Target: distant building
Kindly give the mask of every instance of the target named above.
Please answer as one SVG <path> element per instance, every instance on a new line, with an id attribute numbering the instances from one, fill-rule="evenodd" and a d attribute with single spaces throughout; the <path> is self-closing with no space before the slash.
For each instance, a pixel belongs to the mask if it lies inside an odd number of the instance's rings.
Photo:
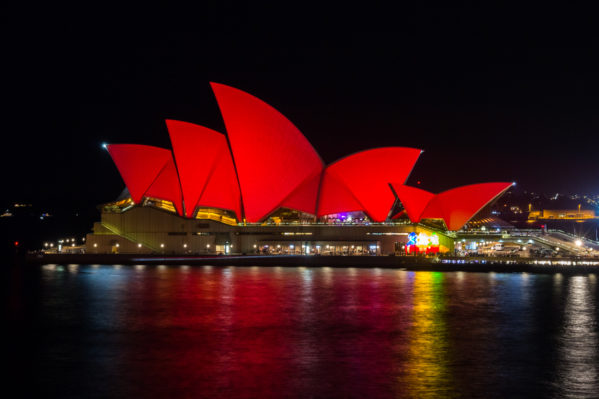
<path id="1" fill-rule="evenodd" d="M 531 220 L 575 220 L 592 219 L 596 218 L 595 211 L 593 210 L 587 210 L 575 209 L 573 210 L 546 210 L 530 211 L 528 218 Z"/>

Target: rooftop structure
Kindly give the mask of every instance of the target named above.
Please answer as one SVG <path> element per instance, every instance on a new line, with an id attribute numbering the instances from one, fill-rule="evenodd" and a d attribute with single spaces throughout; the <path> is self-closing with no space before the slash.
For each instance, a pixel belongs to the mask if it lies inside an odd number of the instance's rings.
<path id="1" fill-rule="evenodd" d="M 411 222 L 416 223 L 428 219 L 437 219 L 449 230 L 459 230 L 483 207 L 508 189 L 512 183 L 486 183 L 464 186 L 436 194 L 404 185 L 422 150 L 404 147 L 386 147 L 367 150 L 350 155 L 329 165 L 325 165 L 318 154 L 298 128 L 279 112 L 261 100 L 241 90 L 221 84 L 211 83 L 226 126 L 227 135 L 199 125 L 173 120 L 166 120 L 173 150 L 138 144 L 111 144 L 106 146 L 129 191 L 131 199 L 122 204 L 127 209 L 135 205 L 152 205 L 175 212 L 185 218 L 205 217 L 214 220 L 214 215 L 233 224 L 261 223 L 282 211 L 292 211 L 314 221 L 326 220 L 329 216 L 361 211 L 371 222 L 390 222 L 403 214 L 393 214 L 394 204 L 400 203 Z"/>

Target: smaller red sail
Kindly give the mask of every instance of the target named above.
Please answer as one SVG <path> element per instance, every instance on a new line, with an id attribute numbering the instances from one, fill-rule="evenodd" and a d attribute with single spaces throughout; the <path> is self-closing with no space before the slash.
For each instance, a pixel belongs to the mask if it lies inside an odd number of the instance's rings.
<path id="1" fill-rule="evenodd" d="M 130 144 L 113 144 L 105 146 L 117 167 L 128 189 L 132 199 L 136 203 L 140 203 L 145 193 L 160 172 L 171 157 L 170 151 L 165 149 L 146 145 Z"/>
<path id="2" fill-rule="evenodd" d="M 359 152 L 346 157 L 326 167 L 322 186 L 319 215 L 349 211 L 356 203 L 360 203 L 361 209 L 375 222 L 383 222 L 387 217 L 396 198 L 388 185 L 393 182 L 405 182 L 422 151 L 418 149 L 403 147 L 383 147 Z M 345 186 L 344 190 L 338 189 L 339 185 Z M 329 187 L 334 184 L 337 188 Z"/>
<path id="3" fill-rule="evenodd" d="M 181 184 L 186 216 L 192 217 L 197 206 L 215 207 L 233 210 L 240 216 L 240 202 L 238 184 L 226 137 L 222 134 L 211 129 L 191 123 L 173 120 L 166 121 L 171 140 L 177 168 Z"/>
<path id="4" fill-rule="evenodd" d="M 448 190 L 436 195 L 428 204 L 422 214 L 420 219 L 429 218 L 443 218 L 448 229 L 452 231 L 459 230 L 477 213 L 489 203 L 512 186 L 512 183 L 502 182 L 496 182 L 492 183 L 483 183 L 464 186 Z"/>
<path id="5" fill-rule="evenodd" d="M 407 213 L 409 218 L 414 223 L 421 221 L 421 215 L 424 210 L 430 201 L 435 195 L 427 191 L 421 189 L 400 184 L 391 184 L 404 208 Z"/>

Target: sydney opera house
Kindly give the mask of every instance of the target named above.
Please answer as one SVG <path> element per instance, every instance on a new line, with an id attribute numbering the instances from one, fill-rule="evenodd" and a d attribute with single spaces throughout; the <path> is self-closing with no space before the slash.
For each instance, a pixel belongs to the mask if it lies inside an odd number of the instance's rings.
<path id="1" fill-rule="evenodd" d="M 236 253 L 368 255 L 413 252 L 445 252 L 453 250 L 453 231 L 460 230 L 482 209 L 507 190 L 512 183 L 486 183 L 469 185 L 434 194 L 405 184 L 422 151 L 414 148 L 387 147 L 364 150 L 327 165 L 300 131 L 283 115 L 260 99 L 233 87 L 212 83 L 212 87 L 225 124 L 226 134 L 198 125 L 174 120 L 166 120 L 172 148 L 168 149 L 139 144 L 115 144 L 105 145 L 127 188 L 116 201 L 101 206 L 101 220 L 96 223 L 86 242 L 88 253 L 106 253 L 225 254 Z"/>

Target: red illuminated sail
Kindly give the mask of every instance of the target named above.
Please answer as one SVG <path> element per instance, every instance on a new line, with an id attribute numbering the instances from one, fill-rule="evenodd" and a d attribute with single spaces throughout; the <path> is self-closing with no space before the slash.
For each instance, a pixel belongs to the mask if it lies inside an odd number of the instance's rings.
<path id="1" fill-rule="evenodd" d="M 256 223 L 281 206 L 291 206 L 309 213 L 315 214 L 318 185 L 314 183 L 315 176 L 320 175 L 323 165 L 318 155 L 306 138 L 289 120 L 275 109 L 261 100 L 245 92 L 222 84 L 212 83 L 212 87 L 223 117 L 236 167 L 240 185 L 246 220 Z"/>
<path id="2" fill-rule="evenodd" d="M 151 146 L 132 144 L 111 144 L 106 147 L 117 167 L 128 189 L 132 199 L 136 203 L 140 203 L 145 193 L 172 155 L 169 150 Z"/>
<path id="3" fill-rule="evenodd" d="M 212 207 L 234 210 L 240 218 L 240 204 L 238 184 L 225 135 L 208 128 L 190 123 L 172 120 L 166 120 L 167 125 L 173 148 L 177 169 L 181 183 L 186 217 L 192 217 L 197 206 Z"/>
<path id="4" fill-rule="evenodd" d="M 448 229 L 453 231 L 461 229 L 472 217 L 495 198 L 511 187 L 512 183 L 501 182 L 499 183 L 485 183 L 469 185 L 456 188 L 445 191 L 432 198 L 424 210 L 421 215 L 421 219 L 428 218 L 443 218 Z"/>
<path id="5" fill-rule="evenodd" d="M 318 216 L 334 213 L 353 211 L 357 205 L 374 221 L 382 223 L 387 217 L 396 198 L 388 185 L 392 182 L 405 182 L 422 150 L 412 148 L 400 147 L 384 147 L 363 151 L 346 157 L 328 166 L 325 170 L 321 189 Z"/>
<path id="6" fill-rule="evenodd" d="M 322 180 L 319 197 L 318 212 L 317 216 L 320 217 L 326 215 L 345 212 L 360 211 L 364 210 L 364 206 L 358 201 L 346 185 L 331 173 L 327 173 L 326 168 Z"/>
<path id="7" fill-rule="evenodd" d="M 393 188 L 402 204 L 410 220 L 415 223 L 420 221 L 422 213 L 430 201 L 435 195 L 427 191 L 421 189 L 400 184 L 392 184 Z"/>

